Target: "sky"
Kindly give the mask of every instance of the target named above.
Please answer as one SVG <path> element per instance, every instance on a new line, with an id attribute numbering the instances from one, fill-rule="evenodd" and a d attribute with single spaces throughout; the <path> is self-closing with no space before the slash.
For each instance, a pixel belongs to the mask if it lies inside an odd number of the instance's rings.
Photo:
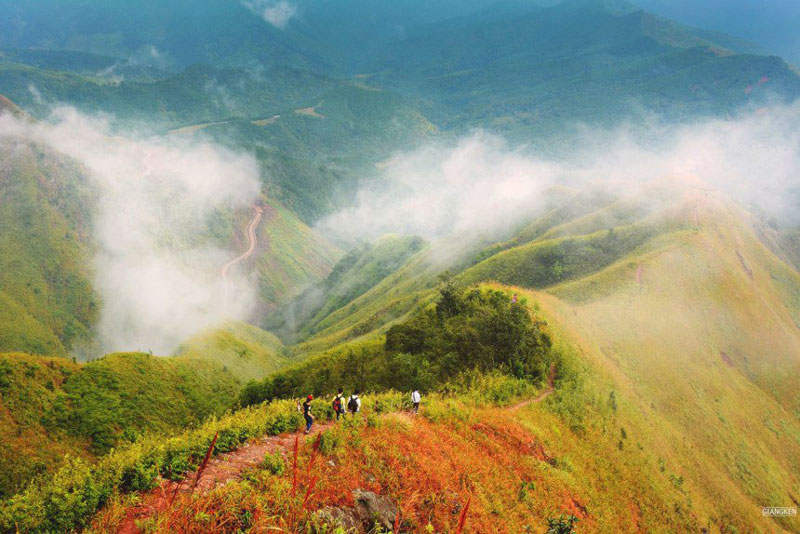
<path id="1" fill-rule="evenodd" d="M 649 11 L 685 24 L 705 29 L 723 32 L 756 42 L 770 52 L 783 57 L 795 65 L 800 65 L 800 0 L 634 0 L 637 5 Z"/>

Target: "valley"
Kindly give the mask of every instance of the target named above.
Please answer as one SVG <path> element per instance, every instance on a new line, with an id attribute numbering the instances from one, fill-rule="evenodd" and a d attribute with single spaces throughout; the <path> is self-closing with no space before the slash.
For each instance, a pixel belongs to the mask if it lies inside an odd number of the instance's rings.
<path id="1" fill-rule="evenodd" d="M 800 74 L 762 42 L 679 24 L 624 0 L 290 1 L 106 2 L 0 0 L 0 112 L 0 532 L 65 533 L 519 533 L 800 533 L 800 452 Z M 337 418 L 330 401 L 338 389 L 361 397 L 359 413 Z M 306 437 L 301 404 L 308 396 L 315 423 Z M 421 413 L 414 413 L 411 391 L 422 393 Z"/>

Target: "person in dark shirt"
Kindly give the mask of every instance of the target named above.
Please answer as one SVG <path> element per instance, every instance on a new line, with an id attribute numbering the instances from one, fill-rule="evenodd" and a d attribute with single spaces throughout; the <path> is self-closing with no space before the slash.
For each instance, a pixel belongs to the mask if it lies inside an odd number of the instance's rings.
<path id="1" fill-rule="evenodd" d="M 311 428 L 313 424 L 314 420 L 312 413 L 311 401 L 313 400 L 313 395 L 308 395 L 305 402 L 302 404 L 303 409 L 303 413 L 306 424 L 305 434 L 310 433 Z"/>

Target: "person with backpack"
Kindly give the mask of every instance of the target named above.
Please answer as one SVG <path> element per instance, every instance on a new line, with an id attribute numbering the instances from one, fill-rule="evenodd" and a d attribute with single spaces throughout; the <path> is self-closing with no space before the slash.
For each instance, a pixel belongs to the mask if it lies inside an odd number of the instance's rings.
<path id="1" fill-rule="evenodd" d="M 336 415 L 337 422 L 345 412 L 343 393 L 343 389 L 339 387 L 337 395 L 333 398 L 332 405 L 334 411 Z"/>
<path id="2" fill-rule="evenodd" d="M 312 412 L 311 402 L 313 399 L 313 395 L 308 395 L 305 401 L 302 406 L 303 410 L 303 413 L 306 424 L 305 434 L 309 434 L 314 421 L 314 418 Z"/>
<path id="3" fill-rule="evenodd" d="M 361 400 L 359 396 L 358 392 L 354 392 L 351 396 L 348 401 L 347 408 L 349 413 L 353 415 L 360 412 L 361 404 Z"/>
<path id="4" fill-rule="evenodd" d="M 413 406 L 414 413 L 416 414 L 418 413 L 421 400 L 421 396 L 420 392 L 416 389 L 411 393 L 411 398 Z"/>

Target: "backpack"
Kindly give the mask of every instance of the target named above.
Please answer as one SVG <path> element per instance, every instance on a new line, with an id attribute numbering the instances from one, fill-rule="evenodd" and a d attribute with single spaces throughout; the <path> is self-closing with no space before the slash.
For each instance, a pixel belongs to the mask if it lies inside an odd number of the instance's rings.
<path id="1" fill-rule="evenodd" d="M 332 405 L 335 412 L 336 413 L 340 412 L 342 407 L 342 401 L 341 397 L 337 396 L 333 401 Z"/>
<path id="2" fill-rule="evenodd" d="M 348 410 L 351 412 L 355 413 L 358 409 L 358 405 L 357 398 L 353 396 L 351 396 L 348 402 Z"/>

